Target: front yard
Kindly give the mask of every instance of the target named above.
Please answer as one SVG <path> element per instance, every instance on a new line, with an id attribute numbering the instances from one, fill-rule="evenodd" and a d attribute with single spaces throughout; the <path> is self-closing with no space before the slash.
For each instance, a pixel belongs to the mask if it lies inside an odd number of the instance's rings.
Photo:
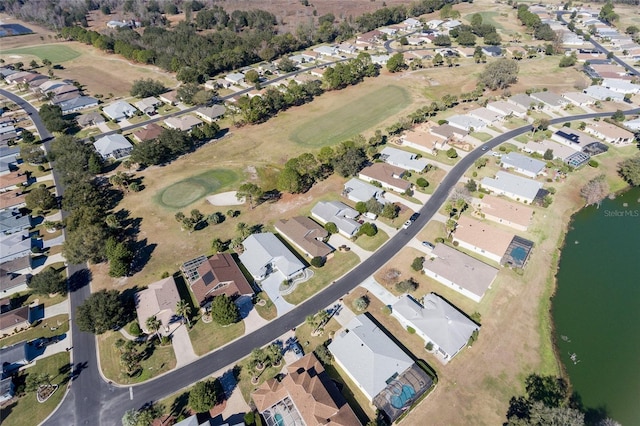
<path id="1" fill-rule="evenodd" d="M 191 340 L 195 353 L 199 356 L 206 354 L 243 335 L 245 330 L 244 322 L 243 321 L 227 326 L 221 326 L 214 321 L 205 324 L 200 317 L 189 331 L 189 336 Z"/>
<path id="2" fill-rule="evenodd" d="M 386 242 L 389 238 L 388 234 L 380 229 L 378 229 L 377 233 L 372 237 L 367 236 L 363 234 L 356 239 L 355 242 L 358 246 L 365 250 L 370 251 L 374 251 L 378 249 L 382 244 Z"/>
<path id="3" fill-rule="evenodd" d="M 69 325 L 68 315 L 62 314 L 44 320 L 35 324 L 35 325 L 28 329 L 4 338 L 0 339 L 0 347 L 13 345 L 14 344 L 25 340 L 30 341 L 39 338 L 47 338 L 62 335 L 68 333 Z"/>

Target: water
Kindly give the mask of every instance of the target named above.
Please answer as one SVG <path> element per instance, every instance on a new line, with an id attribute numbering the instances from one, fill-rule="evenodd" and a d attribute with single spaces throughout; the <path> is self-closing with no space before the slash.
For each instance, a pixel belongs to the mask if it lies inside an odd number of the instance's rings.
<path id="1" fill-rule="evenodd" d="M 565 366 L 574 390 L 579 394 L 585 407 L 593 409 L 605 408 L 608 415 L 625 426 L 640 425 L 640 188 L 634 188 L 612 200 L 606 199 L 599 208 L 590 206 L 575 215 L 562 252 L 557 280 L 557 291 L 553 301 L 553 314 L 556 330 L 556 341 L 560 358 Z"/>

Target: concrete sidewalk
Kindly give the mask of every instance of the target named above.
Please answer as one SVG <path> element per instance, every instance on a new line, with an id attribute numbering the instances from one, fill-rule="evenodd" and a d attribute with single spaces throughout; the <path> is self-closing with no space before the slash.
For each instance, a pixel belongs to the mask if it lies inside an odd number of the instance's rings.
<path id="1" fill-rule="evenodd" d="M 177 327 L 172 334 L 172 345 L 176 358 L 176 368 L 186 365 L 198 359 L 198 357 L 195 353 L 190 339 L 188 333 L 187 327 L 184 324 Z"/>

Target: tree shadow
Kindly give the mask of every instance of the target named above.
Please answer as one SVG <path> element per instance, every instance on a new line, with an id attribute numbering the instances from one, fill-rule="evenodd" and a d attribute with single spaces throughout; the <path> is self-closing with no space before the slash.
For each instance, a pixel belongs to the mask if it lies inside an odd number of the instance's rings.
<path id="1" fill-rule="evenodd" d="M 585 406 L 581 396 L 578 392 L 574 391 L 569 399 L 569 403 L 570 407 L 574 408 L 579 410 L 585 414 L 585 425 L 595 425 L 602 424 L 603 421 L 609 418 L 609 413 L 607 408 L 605 405 L 593 408 Z"/>
<path id="2" fill-rule="evenodd" d="M 146 238 L 137 242 L 133 243 L 132 249 L 135 254 L 134 258 L 131 263 L 130 274 L 134 274 L 141 271 L 151 258 L 153 252 L 158 244 L 147 244 L 148 240 Z"/>
<path id="3" fill-rule="evenodd" d="M 92 278 L 92 272 L 88 269 L 84 268 L 76 272 L 71 275 L 68 280 L 68 288 L 69 292 L 73 292 L 80 289 L 84 287 L 90 283 Z"/>
<path id="4" fill-rule="evenodd" d="M 88 362 L 80 362 L 75 364 L 71 372 L 71 381 L 75 381 L 82 371 L 88 368 Z"/>
<path id="5" fill-rule="evenodd" d="M 71 379 L 71 375 L 70 373 L 72 372 L 73 364 L 71 363 L 67 363 L 69 364 L 65 364 L 59 368 L 56 376 L 51 379 L 53 380 L 59 376 L 63 377 L 60 383 L 60 385 L 64 385 L 68 383 Z"/>
<path id="6" fill-rule="evenodd" d="M 189 397 L 189 392 L 184 392 L 175 399 L 170 408 L 170 415 L 171 415 L 177 418 L 181 416 L 188 416 L 187 410 L 187 406 Z"/>
<path id="7" fill-rule="evenodd" d="M 11 413 L 18 403 L 17 401 L 15 402 L 13 402 L 7 405 L 2 407 L 2 419 L 7 419 L 10 415 Z"/>

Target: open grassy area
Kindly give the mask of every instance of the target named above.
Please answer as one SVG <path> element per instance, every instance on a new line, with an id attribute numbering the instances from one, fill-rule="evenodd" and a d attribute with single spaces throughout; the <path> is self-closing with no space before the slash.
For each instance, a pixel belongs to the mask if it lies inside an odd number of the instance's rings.
<path id="1" fill-rule="evenodd" d="M 357 238 L 355 242 L 358 246 L 364 249 L 364 250 L 373 251 L 377 250 L 381 245 L 389 239 L 388 234 L 380 229 L 378 231 L 373 237 L 362 235 Z"/>
<path id="2" fill-rule="evenodd" d="M 491 134 L 483 132 L 473 132 L 469 135 L 481 141 L 482 142 L 486 142 L 493 138 L 493 137 Z"/>
<path id="3" fill-rule="evenodd" d="M 202 320 L 198 320 L 189 331 L 189 334 L 195 353 L 200 356 L 212 351 L 217 348 L 243 335 L 245 328 L 243 321 L 224 327 L 214 322 L 206 324 Z"/>
<path id="4" fill-rule="evenodd" d="M 296 328 L 295 335 L 303 349 L 305 354 L 312 352 L 320 345 L 333 338 L 335 332 L 341 328 L 340 323 L 335 318 L 331 318 L 328 323 L 324 327 L 324 332 L 320 335 L 316 336 L 312 336 L 313 328 L 310 324 L 304 323 Z"/>
<path id="5" fill-rule="evenodd" d="M 389 85 L 333 109 L 321 116 L 301 123 L 290 135 L 291 140 L 306 148 L 318 148 L 346 140 L 368 129 L 408 106 L 411 101 L 410 95 L 404 88 L 393 85 Z"/>
<path id="6" fill-rule="evenodd" d="M 120 353 L 115 344 L 118 339 L 124 339 L 121 333 L 113 331 L 109 331 L 98 337 L 98 342 L 100 362 L 100 366 L 104 376 L 115 383 L 126 384 L 140 383 L 173 369 L 176 365 L 176 360 L 174 350 L 170 344 L 164 346 L 142 343 L 138 349 L 142 351 L 146 345 L 147 355 L 140 364 L 142 368 L 142 373 L 135 377 L 129 377 L 122 369 L 120 362 Z"/>
<path id="7" fill-rule="evenodd" d="M 311 296 L 323 289 L 332 282 L 347 272 L 358 264 L 359 260 L 358 256 L 354 253 L 350 252 L 335 252 L 333 258 L 328 261 L 322 268 L 314 270 L 314 276 L 309 280 L 303 283 L 298 284 L 297 288 L 290 294 L 283 297 L 286 301 L 293 304 L 299 304 Z"/>
<path id="8" fill-rule="evenodd" d="M 20 373 L 17 379 L 14 379 L 14 383 L 18 388 L 18 382 L 24 384 L 27 376 L 30 374 L 49 374 L 51 379 L 51 384 L 58 385 L 58 389 L 54 393 L 45 403 L 38 403 L 35 392 L 31 392 L 21 395 L 13 402 L 2 408 L 1 422 L 3 426 L 30 426 L 41 423 L 58 405 L 62 399 L 66 390 L 65 388 L 69 378 L 70 357 L 68 352 L 62 352 L 36 361 L 35 365 L 27 369 Z"/>
<path id="9" fill-rule="evenodd" d="M 54 64 L 65 62 L 77 58 L 81 53 L 66 45 L 58 44 L 60 45 L 35 46 L 31 47 L 17 48 L 4 51 L 3 53 L 9 55 L 26 55 L 35 56 L 41 59 L 41 60 L 46 59 L 50 60 Z"/>
<path id="10" fill-rule="evenodd" d="M 282 365 L 278 367 L 269 366 L 260 372 L 255 372 L 258 375 L 258 383 L 254 385 L 250 382 L 254 374 L 254 371 L 250 370 L 248 366 L 248 358 L 246 358 L 237 364 L 240 372 L 238 379 L 238 386 L 240 389 L 243 397 L 247 402 L 251 402 L 251 393 L 257 389 L 264 382 L 276 376 L 282 368 Z"/>
<path id="11" fill-rule="evenodd" d="M 26 330 L 10 336 L 0 339 L 0 347 L 7 346 L 23 341 L 30 341 L 39 338 L 58 336 L 68 333 L 69 325 L 68 315 L 64 314 L 60 314 L 37 323 L 32 327 Z M 52 331 L 52 327 L 57 329 Z"/>
<path id="12" fill-rule="evenodd" d="M 496 22 L 495 17 L 499 16 L 499 13 L 494 11 L 483 11 L 481 12 L 475 12 L 481 15 L 483 24 L 490 24 L 501 30 L 504 27 L 498 22 Z M 475 13 L 471 13 L 473 14 L 468 14 L 464 16 L 465 20 L 470 23 L 472 18 Z"/>
<path id="13" fill-rule="evenodd" d="M 260 299 L 264 300 L 266 303 L 263 307 L 259 304 L 255 304 L 254 307 L 258 313 L 261 317 L 267 320 L 271 320 L 277 318 L 277 310 L 275 306 L 271 300 L 268 296 L 266 292 L 261 292 L 256 296 Z"/>
<path id="14" fill-rule="evenodd" d="M 235 171 L 228 169 L 213 169 L 208 171 L 188 178 L 175 183 L 161 190 L 156 196 L 156 202 L 160 205 L 167 208 L 182 208 L 187 206 L 207 195 L 214 193 L 220 189 L 228 187 L 235 184 L 239 181 L 240 177 Z"/>

